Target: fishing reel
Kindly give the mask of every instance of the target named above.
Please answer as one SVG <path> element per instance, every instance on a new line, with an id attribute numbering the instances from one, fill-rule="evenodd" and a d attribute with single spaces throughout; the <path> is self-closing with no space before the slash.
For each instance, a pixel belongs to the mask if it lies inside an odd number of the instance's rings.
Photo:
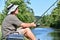
<path id="1" fill-rule="evenodd" d="M 38 23 L 37 22 L 36 27 L 39 27 L 40 25 L 40 23 Z"/>
<path id="2" fill-rule="evenodd" d="M 36 27 L 39 27 L 40 25 L 41 24 L 36 21 L 38 20 L 34 20 L 34 22 L 36 25 Z"/>

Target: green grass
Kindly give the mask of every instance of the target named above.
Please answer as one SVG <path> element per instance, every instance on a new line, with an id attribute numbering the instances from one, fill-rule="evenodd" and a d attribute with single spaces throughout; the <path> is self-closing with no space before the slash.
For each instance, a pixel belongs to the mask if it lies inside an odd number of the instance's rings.
<path id="1" fill-rule="evenodd" d="M 0 26 L 0 40 L 1 40 L 2 33 L 1 32 L 1 24 Z"/>

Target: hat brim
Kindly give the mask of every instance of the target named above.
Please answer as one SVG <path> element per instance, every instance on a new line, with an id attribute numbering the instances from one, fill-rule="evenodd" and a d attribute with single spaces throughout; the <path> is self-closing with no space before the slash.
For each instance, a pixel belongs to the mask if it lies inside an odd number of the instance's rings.
<path id="1" fill-rule="evenodd" d="M 15 11 L 18 6 L 19 5 L 15 5 L 9 10 L 8 14 L 9 14 L 14 11 Z"/>

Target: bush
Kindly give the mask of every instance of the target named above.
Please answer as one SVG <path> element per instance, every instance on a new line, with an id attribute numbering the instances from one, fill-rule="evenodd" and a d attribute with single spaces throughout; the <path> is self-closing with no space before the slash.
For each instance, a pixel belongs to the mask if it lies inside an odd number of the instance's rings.
<path id="1" fill-rule="evenodd" d="M 59 20 L 55 21 L 55 22 L 50 24 L 50 27 L 57 29 L 60 29 L 60 20 Z"/>
<path id="2" fill-rule="evenodd" d="M 1 40 L 2 35 L 1 30 L 1 24 L 0 26 L 0 40 Z"/>

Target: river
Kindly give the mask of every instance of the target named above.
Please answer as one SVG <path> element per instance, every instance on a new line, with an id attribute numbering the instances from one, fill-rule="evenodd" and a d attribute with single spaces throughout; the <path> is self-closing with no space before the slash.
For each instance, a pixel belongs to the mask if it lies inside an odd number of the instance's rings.
<path id="1" fill-rule="evenodd" d="M 43 40 L 54 40 L 53 37 L 54 39 L 53 35 L 52 37 L 50 33 L 54 32 L 54 29 L 50 28 L 35 28 L 33 29 L 32 30 L 32 31 L 36 37 L 37 39 L 38 40 L 38 39 Z"/>

